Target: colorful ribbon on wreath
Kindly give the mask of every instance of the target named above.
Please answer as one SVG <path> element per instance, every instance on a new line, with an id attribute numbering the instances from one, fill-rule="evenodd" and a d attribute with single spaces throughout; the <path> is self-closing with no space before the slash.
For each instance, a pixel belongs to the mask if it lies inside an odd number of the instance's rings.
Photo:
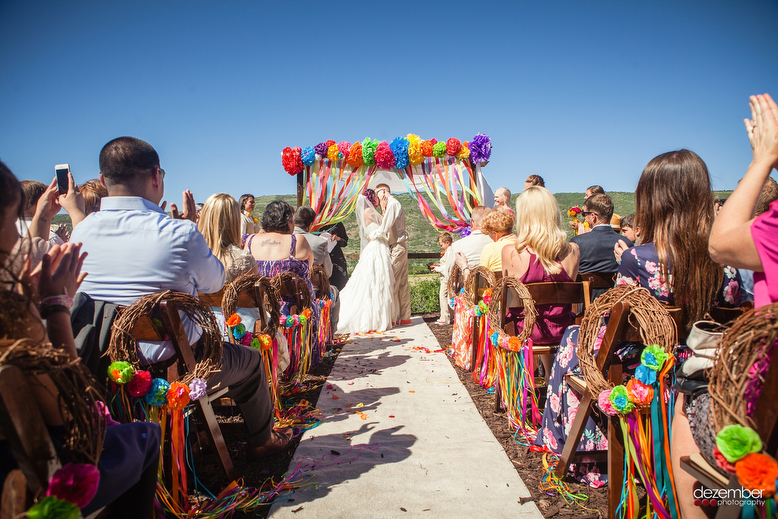
<path id="1" fill-rule="evenodd" d="M 474 383 L 478 384 L 485 389 L 492 389 L 497 379 L 497 357 L 496 348 L 493 344 L 491 338 L 492 332 L 489 314 L 489 305 L 491 302 L 492 289 L 486 289 L 482 300 L 477 303 L 474 307 L 470 309 L 471 316 L 475 318 L 476 333 L 472 336 L 476 346 L 476 356 L 472 360 L 474 368 L 471 376 Z"/>
<path id="2" fill-rule="evenodd" d="M 310 320 L 312 313 L 307 307 L 301 314 L 286 315 L 281 313 L 280 320 L 280 325 L 289 347 L 290 363 L 284 373 L 284 380 L 291 381 L 303 381 L 311 368 L 317 364 L 320 359 L 314 359 L 314 339 Z"/>

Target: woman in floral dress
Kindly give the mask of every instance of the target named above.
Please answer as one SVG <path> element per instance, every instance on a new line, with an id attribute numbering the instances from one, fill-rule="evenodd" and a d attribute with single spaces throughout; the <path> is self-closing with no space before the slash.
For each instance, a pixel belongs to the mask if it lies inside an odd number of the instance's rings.
<path id="1" fill-rule="evenodd" d="M 687 149 L 659 155 L 650 162 L 643 171 L 636 190 L 636 226 L 640 227 L 642 244 L 626 250 L 622 255 L 615 285 L 632 285 L 645 287 L 662 303 L 683 307 L 690 325 L 703 318 L 712 306 L 736 307 L 739 297 L 740 277 L 735 269 L 714 263 L 708 253 L 708 239 L 713 221 L 713 196 L 707 167 L 699 156 Z M 580 396 L 568 387 L 564 377 L 571 372 L 580 373 L 577 351 L 579 326 L 570 326 L 564 334 L 552 368 L 542 423 L 535 444 L 546 447 L 556 453 L 561 453 L 577 411 Z M 578 447 L 578 451 L 607 450 L 607 438 L 590 417 Z M 632 373 L 639 363 L 643 344 L 627 344 L 617 352 L 623 364 L 625 374 Z M 606 483 L 606 475 L 600 473 L 596 466 L 584 464 L 572 468 L 578 478 L 598 488 Z M 597 342 L 602 340 L 603 328 Z"/>

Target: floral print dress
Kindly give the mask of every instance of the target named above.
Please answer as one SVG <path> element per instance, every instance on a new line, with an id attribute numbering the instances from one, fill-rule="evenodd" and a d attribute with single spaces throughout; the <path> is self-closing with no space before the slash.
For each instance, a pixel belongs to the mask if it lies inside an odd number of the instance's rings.
<path id="1" fill-rule="evenodd" d="M 577 350 L 579 326 L 569 326 L 565 332 L 556 355 L 549 379 L 546 404 L 541 425 L 535 442 L 536 446 L 545 447 L 557 454 L 561 453 L 577 412 L 580 396 L 569 387 L 565 379 L 566 374 L 580 374 Z M 666 280 L 660 273 L 658 255 L 653 243 L 630 248 L 622 256 L 622 261 L 616 279 L 616 285 L 638 285 L 647 288 L 661 302 L 673 305 L 672 288 L 668 285 L 672 278 L 671 274 Z M 607 450 L 608 446 L 604 425 L 598 426 L 594 419 L 589 418 L 577 451 Z M 724 267 L 725 276 L 717 298 L 721 306 L 735 306 L 739 300 L 740 278 L 736 268 Z M 607 474 L 601 473 L 599 467 L 593 464 L 583 463 L 579 465 L 571 465 L 570 469 L 576 479 L 596 488 L 607 484 Z M 617 353 L 624 367 L 625 376 L 631 375 L 640 363 L 640 355 L 643 345 L 638 343 L 629 343 L 621 347 Z M 605 330 L 603 327 L 595 345 L 596 350 Z"/>

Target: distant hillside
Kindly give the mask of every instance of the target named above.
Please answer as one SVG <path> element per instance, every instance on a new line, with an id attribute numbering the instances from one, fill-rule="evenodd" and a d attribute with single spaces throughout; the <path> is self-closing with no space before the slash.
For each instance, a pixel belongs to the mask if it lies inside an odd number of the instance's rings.
<path id="1" fill-rule="evenodd" d="M 437 241 L 439 231 L 426 222 L 410 194 L 397 194 L 395 196 L 403 206 L 406 217 L 406 226 L 410 237 L 409 252 L 439 252 Z M 634 193 L 622 192 L 609 192 L 609 196 L 613 197 L 615 212 L 623 217 L 635 211 Z M 562 212 L 563 222 L 568 220 L 566 214 L 567 210 L 575 205 L 583 205 L 584 193 L 557 193 L 555 196 Z M 348 247 L 344 248 L 345 253 L 359 253 L 359 238 L 355 215 L 351 214 L 344 222 L 346 228 L 350 238 Z M 274 200 L 283 199 L 294 207 L 296 203 L 296 195 L 264 195 L 256 198 L 255 216 L 260 218 L 266 206 Z M 54 223 L 65 223 L 70 225 L 70 218 L 64 214 L 54 217 Z M 730 195 L 731 191 L 714 192 L 716 197 L 725 198 Z M 517 195 L 513 195 L 511 202 L 514 206 Z"/>

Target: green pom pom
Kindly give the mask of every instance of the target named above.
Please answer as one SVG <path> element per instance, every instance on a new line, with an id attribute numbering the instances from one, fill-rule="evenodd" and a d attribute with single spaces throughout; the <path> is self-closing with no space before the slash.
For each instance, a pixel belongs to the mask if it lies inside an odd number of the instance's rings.
<path id="1" fill-rule="evenodd" d="M 645 366 L 654 371 L 660 371 L 670 355 L 659 346 L 655 344 L 649 346 L 644 349 L 641 355 L 641 363 Z"/>
<path id="2" fill-rule="evenodd" d="M 115 361 L 109 365 L 108 374 L 112 381 L 117 384 L 126 384 L 131 380 L 135 372 L 135 370 L 129 362 L 123 361 Z"/>
<path id="3" fill-rule="evenodd" d="M 446 143 L 441 141 L 433 145 L 433 156 L 438 158 L 442 158 L 446 153 Z"/>
<path id="4" fill-rule="evenodd" d="M 753 429 L 736 424 L 726 426 L 720 430 L 716 438 L 716 444 L 719 450 L 728 462 L 734 463 L 751 453 L 762 451 L 762 442 L 758 434 Z"/>
<path id="5" fill-rule="evenodd" d="M 59 499 L 53 496 L 48 496 L 30 508 L 27 512 L 28 519 L 78 519 L 80 512 L 77 506 L 73 503 Z"/>
<path id="6" fill-rule="evenodd" d="M 253 349 L 260 350 L 261 352 L 262 347 L 261 343 L 258 338 L 254 337 L 251 341 L 250 345 Z"/>
<path id="7" fill-rule="evenodd" d="M 619 385 L 613 388 L 613 389 L 608 397 L 612 405 L 619 413 L 623 414 L 631 412 L 635 405 L 629 400 L 626 387 L 622 385 Z"/>

